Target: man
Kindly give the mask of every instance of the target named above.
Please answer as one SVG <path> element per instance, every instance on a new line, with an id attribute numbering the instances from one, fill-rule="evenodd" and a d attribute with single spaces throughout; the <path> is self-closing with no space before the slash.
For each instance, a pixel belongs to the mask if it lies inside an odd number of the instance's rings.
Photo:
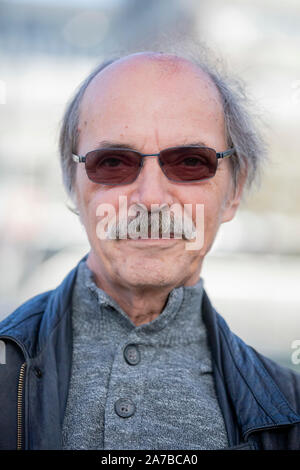
<path id="1" fill-rule="evenodd" d="M 220 77 L 206 66 L 172 55 L 151 52 L 130 55 L 104 64 L 88 77 L 67 109 L 62 127 L 60 143 L 64 181 L 76 207 L 90 243 L 90 251 L 56 290 L 44 293 L 28 301 L 0 324 L 0 338 L 6 346 L 6 364 L 0 368 L 0 448 L 39 449 L 300 449 L 300 377 L 263 357 L 246 345 L 229 330 L 225 322 L 213 309 L 204 290 L 200 276 L 203 260 L 212 245 L 220 224 L 232 220 L 239 205 L 245 185 L 250 184 L 259 165 L 261 148 L 250 119 L 237 97 Z M 192 236 L 182 230 L 182 238 L 178 236 L 180 214 L 174 210 L 168 218 L 163 218 L 164 209 L 189 207 L 184 221 L 192 223 Z M 158 219 L 152 218 L 152 207 L 161 209 Z M 149 237 L 156 225 L 158 237 Z M 198 246 L 192 245 L 199 234 Z M 163 237 L 170 228 L 170 236 Z"/>

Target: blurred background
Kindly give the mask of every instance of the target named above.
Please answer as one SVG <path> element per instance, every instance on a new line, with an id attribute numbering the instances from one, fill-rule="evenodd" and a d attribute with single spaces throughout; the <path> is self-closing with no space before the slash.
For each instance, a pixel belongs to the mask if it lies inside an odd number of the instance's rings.
<path id="1" fill-rule="evenodd" d="M 1 117 L 0 170 L 0 319 L 7 315 L 22 302 L 40 292 L 54 288 L 88 250 L 85 234 L 76 216 L 67 209 L 68 200 L 62 186 L 57 147 L 60 120 L 67 102 L 77 86 L 102 59 L 119 53 L 149 49 L 158 43 L 163 51 L 165 43 L 183 46 L 191 41 L 203 41 L 213 51 L 224 58 L 228 69 L 243 79 L 264 123 L 263 130 L 268 144 L 270 161 L 265 171 L 260 189 L 248 196 L 234 221 L 222 227 L 212 251 L 208 256 L 202 273 L 207 291 L 214 305 L 227 321 L 233 331 L 261 352 L 281 363 L 300 372 L 300 364 L 292 360 L 292 343 L 300 337 L 300 127 L 300 0 L 143 0 L 9 0 L 0 2 L 0 113 Z"/>

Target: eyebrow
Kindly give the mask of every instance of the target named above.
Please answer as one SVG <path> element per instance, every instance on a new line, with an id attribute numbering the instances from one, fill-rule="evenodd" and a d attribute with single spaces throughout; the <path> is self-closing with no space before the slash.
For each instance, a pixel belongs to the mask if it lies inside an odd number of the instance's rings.
<path id="1" fill-rule="evenodd" d="M 139 152 L 138 148 L 135 146 L 129 143 L 123 142 L 123 143 L 115 141 L 112 141 L 104 140 L 97 143 L 98 148 L 113 149 L 111 148 L 127 149 L 134 150 L 138 152 Z M 176 147 L 197 146 L 204 147 L 208 147 L 208 145 L 202 142 L 198 141 L 194 142 L 190 142 L 185 144 L 173 146 L 168 148 Z"/>

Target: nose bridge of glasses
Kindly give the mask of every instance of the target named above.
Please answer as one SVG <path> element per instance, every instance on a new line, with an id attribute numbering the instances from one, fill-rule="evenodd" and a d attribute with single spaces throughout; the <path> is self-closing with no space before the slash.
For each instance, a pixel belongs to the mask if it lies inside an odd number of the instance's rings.
<path id="1" fill-rule="evenodd" d="M 151 154 L 144 154 L 140 153 L 141 161 L 140 169 L 139 174 L 140 174 L 141 170 L 142 172 L 144 168 L 144 164 L 145 158 L 150 157 L 157 157 L 158 159 L 157 163 L 159 167 L 163 174 L 165 174 L 162 168 L 162 164 L 160 160 L 160 151 L 159 153 Z"/>
<path id="2" fill-rule="evenodd" d="M 163 204 L 171 205 L 173 199 L 171 190 L 168 182 L 169 178 L 164 173 L 159 157 L 160 157 L 160 152 L 155 154 L 140 154 L 141 158 L 141 163 L 136 179 L 137 183 L 133 190 L 133 200 L 140 202 L 146 206 L 150 211 L 153 204 L 159 204 L 160 207 Z M 152 162 L 150 161 L 146 162 L 146 157 L 151 157 Z M 153 161 L 153 157 L 158 157 L 158 158 Z"/>
<path id="3" fill-rule="evenodd" d="M 141 166 L 144 166 L 144 162 L 145 158 L 151 157 L 152 158 L 156 157 L 158 158 L 158 162 L 157 162 L 161 168 L 161 163 L 160 156 L 161 158 L 161 153 L 159 152 L 160 153 L 148 154 L 144 154 L 140 153 L 141 159 Z"/>
<path id="4" fill-rule="evenodd" d="M 159 157 L 160 155 L 160 153 L 157 153 L 153 154 L 139 154 L 143 157 Z"/>

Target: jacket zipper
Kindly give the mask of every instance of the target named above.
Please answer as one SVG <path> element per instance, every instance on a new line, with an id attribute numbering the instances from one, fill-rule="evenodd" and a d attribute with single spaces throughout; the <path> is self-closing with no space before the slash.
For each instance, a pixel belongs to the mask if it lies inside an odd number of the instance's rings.
<path id="1" fill-rule="evenodd" d="M 17 394 L 17 450 L 22 450 L 22 439 L 23 441 L 22 428 L 23 422 L 22 418 L 23 400 L 24 379 L 25 375 L 26 363 L 27 362 L 23 363 L 20 369 Z"/>

